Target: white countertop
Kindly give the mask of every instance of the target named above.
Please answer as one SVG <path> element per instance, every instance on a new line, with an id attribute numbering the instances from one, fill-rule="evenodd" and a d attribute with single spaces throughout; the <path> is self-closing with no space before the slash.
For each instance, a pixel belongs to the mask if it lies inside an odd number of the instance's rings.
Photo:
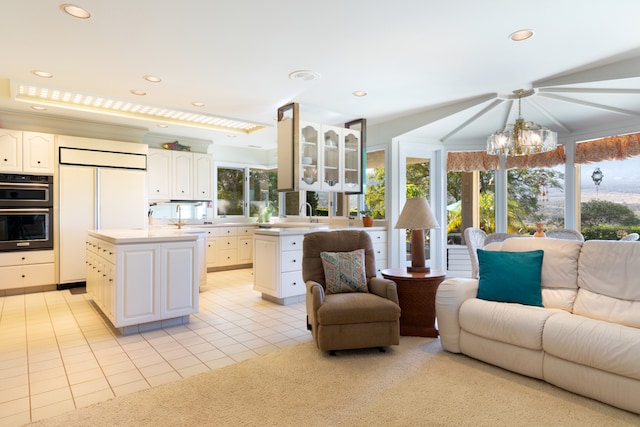
<path id="1" fill-rule="evenodd" d="M 269 228 L 259 228 L 254 231 L 254 235 L 268 235 L 273 236 L 306 234 L 311 232 L 322 231 L 350 230 L 361 231 L 386 231 L 386 227 L 379 226 L 373 227 L 353 227 L 323 228 L 312 227 L 306 228 L 302 227 L 288 228 L 282 228 L 276 226 Z"/>
<path id="2" fill-rule="evenodd" d="M 113 244 L 151 243 L 171 242 L 182 241 L 193 241 L 198 239 L 196 234 L 187 232 L 183 232 L 176 229 L 170 230 L 171 229 L 151 228 L 149 229 L 105 229 L 89 230 L 89 235 L 106 241 Z"/>

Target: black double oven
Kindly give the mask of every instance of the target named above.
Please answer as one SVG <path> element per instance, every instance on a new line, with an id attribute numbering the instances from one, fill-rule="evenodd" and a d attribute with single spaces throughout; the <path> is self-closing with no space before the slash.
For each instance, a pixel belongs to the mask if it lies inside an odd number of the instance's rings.
<path id="1" fill-rule="evenodd" d="M 48 250 L 53 248 L 53 177 L 46 175 L 25 175 L 0 173 L 0 251 Z"/>

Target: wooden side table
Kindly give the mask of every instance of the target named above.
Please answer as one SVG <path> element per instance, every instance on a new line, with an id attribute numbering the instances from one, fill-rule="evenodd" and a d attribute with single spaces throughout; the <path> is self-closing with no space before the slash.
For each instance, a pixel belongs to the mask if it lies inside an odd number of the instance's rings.
<path id="1" fill-rule="evenodd" d="M 432 337 L 438 337 L 438 331 L 435 326 L 435 297 L 438 286 L 445 278 L 445 272 L 438 270 L 432 270 L 428 272 L 409 272 L 404 268 L 383 269 L 381 273 L 384 278 L 392 280 L 396 283 L 400 308 L 401 306 L 400 329 L 401 335 Z"/>

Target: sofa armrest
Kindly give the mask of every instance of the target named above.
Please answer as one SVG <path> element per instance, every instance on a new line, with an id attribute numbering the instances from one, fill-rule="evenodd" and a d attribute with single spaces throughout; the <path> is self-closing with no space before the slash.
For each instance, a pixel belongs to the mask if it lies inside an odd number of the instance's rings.
<path id="1" fill-rule="evenodd" d="M 325 297 L 325 291 L 320 283 L 310 280 L 306 282 L 306 302 L 307 320 L 308 324 L 311 328 L 312 334 L 315 340 L 318 327 L 317 311 L 324 301 Z"/>
<path id="2" fill-rule="evenodd" d="M 445 350 L 455 353 L 460 353 L 459 338 L 460 334 L 459 315 L 460 307 L 465 300 L 476 297 L 478 286 L 478 279 L 454 278 L 444 280 L 439 286 L 436 295 L 436 313 L 441 344 Z"/>
<path id="3" fill-rule="evenodd" d="M 369 292 L 390 300 L 399 305 L 399 301 L 397 291 L 397 287 L 395 283 L 391 280 L 381 278 L 377 277 L 370 277 L 368 284 Z"/>

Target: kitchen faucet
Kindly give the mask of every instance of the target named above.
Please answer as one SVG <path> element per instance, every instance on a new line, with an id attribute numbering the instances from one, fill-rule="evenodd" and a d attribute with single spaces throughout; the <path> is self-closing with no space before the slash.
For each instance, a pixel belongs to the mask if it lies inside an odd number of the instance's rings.
<path id="1" fill-rule="evenodd" d="M 178 212 L 178 221 L 176 225 L 177 225 L 178 229 L 181 229 L 182 224 L 181 217 L 181 208 L 180 204 L 177 204 L 176 209 L 177 214 Z"/>
<path id="2" fill-rule="evenodd" d="M 307 202 L 306 203 L 302 203 L 299 210 L 299 213 L 303 213 L 302 212 L 307 206 L 309 209 L 309 217 L 310 223 L 313 223 L 313 209 L 311 204 Z"/>

